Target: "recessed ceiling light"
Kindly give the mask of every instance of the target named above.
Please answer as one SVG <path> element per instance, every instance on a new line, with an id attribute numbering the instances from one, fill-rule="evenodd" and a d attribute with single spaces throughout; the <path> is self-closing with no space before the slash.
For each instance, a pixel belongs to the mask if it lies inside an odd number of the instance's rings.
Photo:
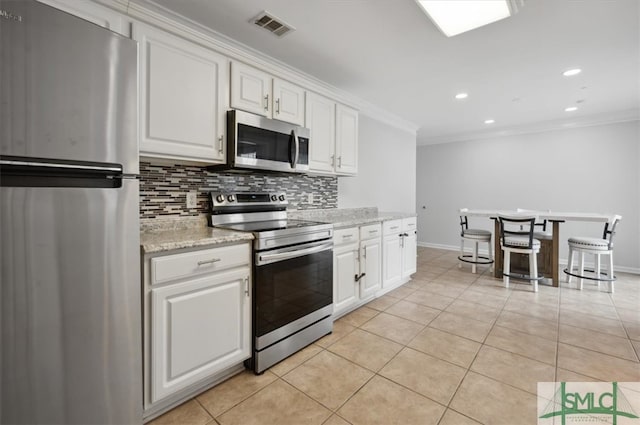
<path id="1" fill-rule="evenodd" d="M 579 108 L 575 106 L 573 106 L 565 108 L 565 111 L 568 112 L 572 112 L 577 110 Z"/>
<path id="2" fill-rule="evenodd" d="M 518 4 L 522 5 L 524 1 L 504 0 L 458 0 L 454 1 L 448 0 L 417 0 L 419 4 L 434 23 L 447 37 L 449 37 L 486 25 L 508 17 L 516 13 Z"/>
<path id="3" fill-rule="evenodd" d="M 483 122 L 486 124 L 491 124 L 495 123 L 495 120 L 493 119 L 488 119 Z"/>
<path id="4" fill-rule="evenodd" d="M 468 94 L 466 93 L 459 93 L 455 95 L 455 98 L 458 99 L 464 99 L 468 97 Z"/>
<path id="5" fill-rule="evenodd" d="M 582 70 L 578 68 L 573 68 L 575 69 L 570 69 L 563 72 L 563 75 L 566 76 L 574 76 L 580 73 L 581 73 Z"/>

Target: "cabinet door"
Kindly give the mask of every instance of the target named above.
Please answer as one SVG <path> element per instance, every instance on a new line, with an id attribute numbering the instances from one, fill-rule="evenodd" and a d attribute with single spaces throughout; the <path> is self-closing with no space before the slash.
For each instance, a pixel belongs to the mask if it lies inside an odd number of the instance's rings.
<path id="1" fill-rule="evenodd" d="M 301 126 L 304 126 L 305 94 L 304 89 L 288 82 L 273 78 L 273 118 Z"/>
<path id="2" fill-rule="evenodd" d="M 334 172 L 335 166 L 335 110 L 336 104 L 331 100 L 317 94 L 308 92 L 306 96 L 305 126 L 310 129 L 309 167 L 311 171 L 326 172 Z"/>
<path id="3" fill-rule="evenodd" d="M 249 268 L 245 267 L 228 273 L 213 274 L 181 283 L 166 286 L 151 290 L 151 338 L 152 342 L 151 365 L 151 401 L 155 402 L 216 373 L 235 365 L 250 357 L 251 353 L 251 323 L 250 316 L 251 306 L 250 295 Z"/>
<path id="4" fill-rule="evenodd" d="M 209 163 L 219 163 L 225 161 L 224 150 L 226 99 L 226 86 L 228 79 L 228 60 L 223 56 L 183 39 L 146 25 L 135 23 L 132 37 L 139 42 L 140 66 L 140 109 L 141 129 L 140 152 L 142 156 L 149 156 L 176 159 L 183 159 Z"/>
<path id="5" fill-rule="evenodd" d="M 409 235 L 404 237 L 403 245 L 402 266 L 402 276 L 407 277 L 416 272 L 417 268 L 417 236 L 415 231 L 410 232 L 405 232 Z"/>
<path id="6" fill-rule="evenodd" d="M 230 103 L 232 108 L 242 110 L 271 118 L 271 86 L 272 78 L 269 74 L 238 62 L 232 62 L 231 67 L 231 92 Z"/>
<path id="7" fill-rule="evenodd" d="M 357 258 L 358 244 L 349 244 L 334 249 L 334 263 L 333 267 L 334 279 L 334 314 L 343 310 L 355 303 L 358 299 L 357 283 L 355 281 L 355 276 L 358 270 L 357 263 Z"/>
<path id="8" fill-rule="evenodd" d="M 385 236 L 383 240 L 383 265 L 382 269 L 383 273 L 383 287 L 389 287 L 401 281 L 402 273 L 402 238 L 397 235 Z"/>
<path id="9" fill-rule="evenodd" d="M 350 175 L 357 174 L 358 168 L 358 111 L 337 103 L 336 108 L 336 156 L 337 154 L 336 171 L 339 174 L 346 174 Z"/>
<path id="10" fill-rule="evenodd" d="M 360 264 L 360 272 L 366 274 L 360 281 L 360 298 L 365 299 L 375 295 L 375 294 L 381 287 L 382 282 L 381 277 L 381 271 L 382 249 L 381 238 L 373 239 L 361 243 Z"/>

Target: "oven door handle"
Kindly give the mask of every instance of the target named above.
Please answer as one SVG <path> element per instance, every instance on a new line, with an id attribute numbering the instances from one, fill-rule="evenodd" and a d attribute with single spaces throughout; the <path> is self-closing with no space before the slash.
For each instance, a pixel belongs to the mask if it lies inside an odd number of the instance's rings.
<path id="1" fill-rule="evenodd" d="M 333 245 L 333 241 L 329 241 L 309 248 L 288 250 L 284 252 L 270 253 L 261 253 L 257 254 L 256 264 L 258 266 L 275 262 L 282 261 L 302 256 L 316 253 L 332 249 Z"/>

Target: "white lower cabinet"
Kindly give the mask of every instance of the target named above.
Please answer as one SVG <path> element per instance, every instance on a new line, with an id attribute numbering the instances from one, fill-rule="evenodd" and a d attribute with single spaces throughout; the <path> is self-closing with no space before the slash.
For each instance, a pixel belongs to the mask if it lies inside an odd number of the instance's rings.
<path id="1" fill-rule="evenodd" d="M 382 281 L 381 271 L 382 269 L 382 252 L 381 229 L 380 224 L 360 227 L 360 272 L 365 274 L 360 278 L 360 298 L 364 300 L 374 297 L 381 287 Z"/>
<path id="2" fill-rule="evenodd" d="M 250 245 L 244 244 L 154 257 L 146 260 L 145 269 L 145 286 L 147 293 L 145 300 L 145 369 L 146 407 L 162 401 L 241 363 L 251 356 L 251 290 Z M 176 279 L 164 284 L 152 284 L 158 281 L 158 269 L 164 276 L 166 264 L 180 273 L 175 273 Z M 193 270 L 185 276 L 184 270 Z"/>
<path id="3" fill-rule="evenodd" d="M 381 284 L 381 242 L 380 237 L 381 233 L 380 224 L 336 230 L 334 234 L 334 315 L 339 316 L 353 309 L 374 297 Z"/>
<path id="4" fill-rule="evenodd" d="M 417 250 L 416 217 L 393 220 L 384 222 L 383 227 L 383 281 L 382 286 L 385 291 L 392 289 L 404 283 L 410 279 L 410 275 L 416 272 L 417 266 Z"/>

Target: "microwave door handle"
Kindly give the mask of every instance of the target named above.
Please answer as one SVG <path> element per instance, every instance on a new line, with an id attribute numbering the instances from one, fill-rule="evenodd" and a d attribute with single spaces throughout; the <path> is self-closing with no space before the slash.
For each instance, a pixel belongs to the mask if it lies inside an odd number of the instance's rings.
<path id="1" fill-rule="evenodd" d="M 295 144 L 295 151 L 292 162 L 291 161 L 291 166 L 294 170 L 297 166 L 297 165 L 299 157 L 299 141 L 298 137 L 295 132 L 295 130 L 292 130 L 291 135 L 291 139 Z"/>

